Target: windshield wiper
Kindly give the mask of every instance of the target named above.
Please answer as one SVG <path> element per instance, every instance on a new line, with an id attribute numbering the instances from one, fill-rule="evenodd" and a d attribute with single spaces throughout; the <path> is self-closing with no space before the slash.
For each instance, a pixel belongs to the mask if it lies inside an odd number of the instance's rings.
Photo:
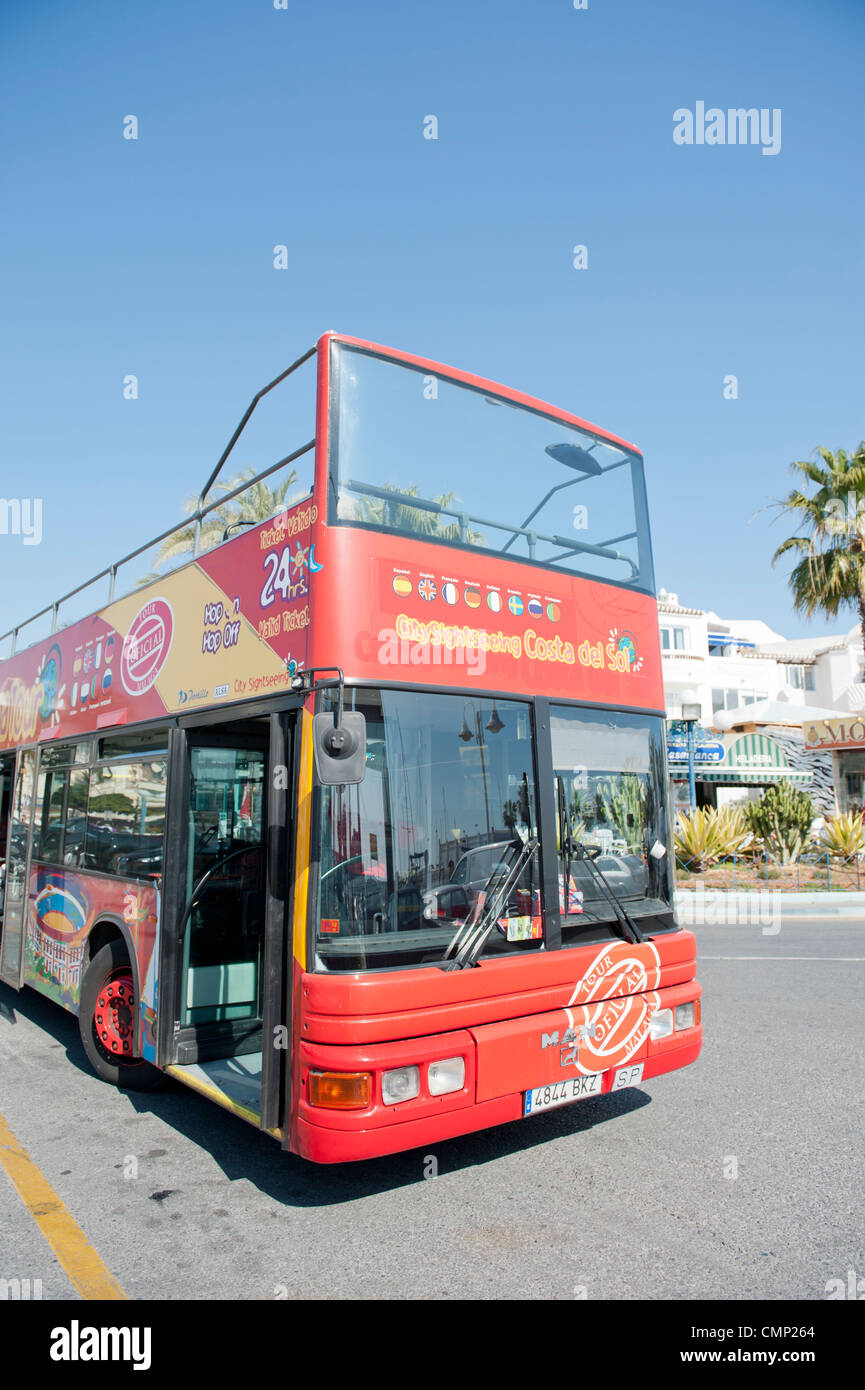
<path id="1" fill-rule="evenodd" d="M 445 953 L 446 969 L 460 969 L 473 966 L 489 935 L 506 905 L 511 892 L 539 846 L 537 837 L 531 837 L 524 843 L 517 839 L 509 845 L 502 860 L 494 867 L 477 896 L 478 904 L 483 897 L 483 905 L 458 928 Z M 491 887 L 497 875 L 502 875 L 498 883 Z M 506 856 L 513 856 L 517 854 L 508 861 Z"/>
<path id="2" fill-rule="evenodd" d="M 636 923 L 606 877 L 595 862 L 595 858 L 600 852 L 597 848 L 593 851 L 572 836 L 569 817 L 566 810 L 563 780 L 558 778 L 558 802 L 561 844 L 564 863 L 564 900 L 566 908 L 570 884 L 570 869 L 573 851 L 577 852 L 575 857 L 586 865 L 590 875 L 611 907 L 617 920 L 622 938 L 632 943 L 644 942 L 648 939 Z"/>
<path id="3" fill-rule="evenodd" d="M 632 943 L 643 942 L 648 939 L 638 926 L 605 876 L 594 861 L 593 853 L 580 841 L 574 841 L 578 859 L 586 865 L 597 884 L 601 886 L 617 918 L 623 939 Z M 596 849 L 595 854 L 600 853 Z"/>

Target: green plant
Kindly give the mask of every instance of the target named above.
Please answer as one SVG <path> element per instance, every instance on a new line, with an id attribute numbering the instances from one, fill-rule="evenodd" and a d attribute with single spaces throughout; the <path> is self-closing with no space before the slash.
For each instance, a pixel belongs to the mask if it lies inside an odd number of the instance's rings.
<path id="1" fill-rule="evenodd" d="M 625 840 L 632 840 L 639 837 L 646 819 L 646 782 L 636 774 L 623 774 L 618 778 L 598 782 L 597 795 L 603 805 L 604 813 L 603 819 L 610 822 Z"/>
<path id="2" fill-rule="evenodd" d="M 420 498 L 420 490 L 417 484 L 411 483 L 401 487 L 391 483 L 382 483 L 382 490 L 396 494 L 393 499 L 360 497 L 352 499 L 358 519 L 377 526 L 434 538 L 438 540 L 458 541 L 462 540 L 474 545 L 485 545 L 486 541 L 482 532 L 467 528 L 463 536 L 459 521 L 447 522 L 440 514 L 401 499 L 415 497 Z M 428 499 L 440 507 L 457 510 L 453 504 L 460 501 L 456 493 L 450 492 Z"/>
<path id="3" fill-rule="evenodd" d="M 847 859 L 859 854 L 865 853 L 865 825 L 860 815 L 852 811 L 826 820 L 817 842 L 821 850 L 833 857 Z"/>
<path id="4" fill-rule="evenodd" d="M 694 809 L 691 813 L 680 813 L 674 831 L 674 843 L 677 856 L 689 871 L 696 872 L 702 871 L 716 863 L 720 855 L 717 833 L 713 814 L 710 808 Z"/>
<path id="5" fill-rule="evenodd" d="M 723 848 L 723 857 L 741 854 L 752 846 L 754 837 L 748 825 L 742 806 L 727 806 L 718 809 L 714 812 L 716 833 Z"/>
<path id="6" fill-rule="evenodd" d="M 819 612 L 834 618 L 842 609 L 850 607 L 858 612 L 862 629 L 865 636 L 865 444 L 863 440 L 850 457 L 843 449 L 834 453 L 820 446 L 816 451 L 822 461 L 796 461 L 790 467 L 815 489 L 810 496 L 796 487 L 777 505 L 800 520 L 807 533 L 790 537 L 777 548 L 772 563 L 791 551 L 801 556 L 788 577 L 795 608 L 809 616 Z"/>
<path id="7" fill-rule="evenodd" d="M 719 809 L 707 807 L 687 813 L 680 813 L 674 831 L 674 842 L 677 856 L 690 871 L 702 871 L 722 859 L 741 853 L 750 846 L 753 836 L 740 807 L 727 807 Z"/>
<path id="8" fill-rule="evenodd" d="M 744 809 L 745 821 L 753 834 L 771 854 L 775 855 L 782 864 L 787 864 L 800 855 L 807 841 L 813 816 L 813 807 L 810 796 L 805 792 L 795 788 L 786 780 L 767 787 L 759 801 L 750 803 Z"/>
<path id="9" fill-rule="evenodd" d="M 220 544 L 226 528 L 242 521 L 256 523 L 267 520 L 293 504 L 292 490 L 297 491 L 298 477 L 294 469 L 274 488 L 263 480 L 253 484 L 243 493 L 208 514 L 201 522 L 200 551 L 205 552 Z M 163 541 L 153 562 L 156 570 L 170 560 L 180 560 L 193 553 L 196 523 L 192 522 Z M 255 476 L 255 468 L 249 467 L 228 480 L 216 484 L 215 491 L 232 492 L 244 482 Z M 154 570 L 137 581 L 137 588 L 147 584 L 160 576 Z M 198 506 L 198 497 L 188 499 L 184 505 L 187 512 L 195 512 Z"/>
<path id="10" fill-rule="evenodd" d="M 674 828 L 674 845 L 677 856 L 690 872 L 700 872 L 712 866 L 722 857 L 723 851 L 720 841 L 715 812 L 710 808 L 697 808 L 688 813 L 680 812 Z"/>

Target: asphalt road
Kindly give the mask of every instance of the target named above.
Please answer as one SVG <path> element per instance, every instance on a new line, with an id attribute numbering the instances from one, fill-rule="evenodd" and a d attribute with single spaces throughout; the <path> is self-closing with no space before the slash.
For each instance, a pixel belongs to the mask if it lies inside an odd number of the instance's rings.
<path id="1" fill-rule="evenodd" d="M 117 1093 L 95 1079 L 85 1065 L 74 1019 L 29 990 L 19 995 L 0 985 L 0 1111 L 131 1299 L 362 1298 L 825 1299 L 827 1281 L 865 1274 L 865 1200 L 863 1063 L 865 1051 L 865 925 L 825 921 L 785 923 L 776 936 L 762 936 L 759 927 L 698 926 L 705 1040 L 698 1064 L 614 1097 L 587 1101 L 438 1147 L 438 1178 L 424 1179 L 424 1151 L 340 1169 L 319 1168 L 283 1154 L 276 1143 L 176 1083 L 151 1097 Z M 41 1279 L 44 1300 L 78 1296 L 5 1174 L 0 1173 L 0 1278 Z"/>

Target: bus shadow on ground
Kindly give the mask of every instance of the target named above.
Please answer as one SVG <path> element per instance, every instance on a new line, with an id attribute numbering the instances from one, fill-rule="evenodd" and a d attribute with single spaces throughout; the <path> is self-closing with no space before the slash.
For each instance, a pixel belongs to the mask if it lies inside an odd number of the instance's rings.
<path id="1" fill-rule="evenodd" d="M 317 1165 L 281 1150 L 278 1142 L 170 1077 L 165 1088 L 155 1092 L 119 1092 L 138 1115 L 155 1117 L 211 1156 L 229 1182 L 245 1180 L 271 1199 L 288 1207 L 311 1208 L 343 1204 L 530 1151 L 550 1141 L 584 1133 L 650 1105 L 651 1097 L 637 1088 L 553 1109 L 539 1115 L 390 1156 L 341 1165 Z M 17 1013 L 52 1037 L 65 1049 L 69 1063 L 92 1082 L 92 1105 L 97 1108 L 106 1089 L 90 1069 L 81 1045 L 76 1018 L 31 989 L 16 995 L 2 987 L 0 991 L 0 1016 L 14 1024 Z"/>

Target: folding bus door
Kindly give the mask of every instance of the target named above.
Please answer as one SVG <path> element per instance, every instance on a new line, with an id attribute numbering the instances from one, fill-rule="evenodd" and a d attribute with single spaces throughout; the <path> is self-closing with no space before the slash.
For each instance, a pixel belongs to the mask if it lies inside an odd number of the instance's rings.
<path id="1" fill-rule="evenodd" d="M 273 1038 L 286 1022 L 285 946 L 286 874 L 290 791 L 286 787 L 293 714 L 285 711 L 244 718 L 205 718 L 183 724 L 182 774 L 174 784 L 174 814 L 184 848 L 175 869 L 178 928 L 169 973 L 174 976 L 175 1024 L 166 1059 L 178 1080 L 225 1095 L 267 1129 L 277 1126 L 279 1076 L 285 1052 L 276 1053 Z"/>
<path id="2" fill-rule="evenodd" d="M 37 749 L 27 749 L 19 752 L 16 766 L 11 809 L 8 821 L 5 868 L 5 887 L 2 926 L 0 930 L 0 979 L 17 990 L 22 986 L 24 968 L 24 944 L 27 925 L 29 894 L 29 872 L 33 814 L 35 801 Z"/>

